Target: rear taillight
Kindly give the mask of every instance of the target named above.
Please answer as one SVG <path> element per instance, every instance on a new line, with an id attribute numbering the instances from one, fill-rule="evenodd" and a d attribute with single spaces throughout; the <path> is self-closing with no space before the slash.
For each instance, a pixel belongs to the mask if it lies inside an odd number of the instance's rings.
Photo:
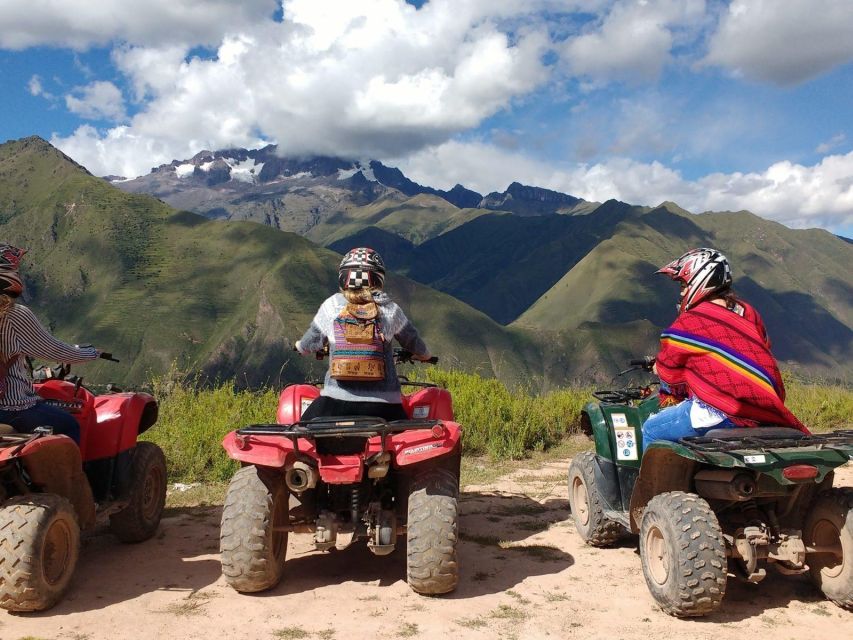
<path id="1" fill-rule="evenodd" d="M 806 480 L 815 478 L 818 474 L 818 470 L 815 466 L 809 465 L 794 465 L 784 469 L 782 475 L 789 480 Z"/>
<path id="2" fill-rule="evenodd" d="M 440 438 L 444 437 L 445 433 L 443 426 L 439 425 L 434 425 L 432 428 L 432 434 L 434 438 Z"/>
<path id="3" fill-rule="evenodd" d="M 235 442 L 238 449 L 243 450 L 248 449 L 248 437 L 241 435 L 235 435 Z"/>

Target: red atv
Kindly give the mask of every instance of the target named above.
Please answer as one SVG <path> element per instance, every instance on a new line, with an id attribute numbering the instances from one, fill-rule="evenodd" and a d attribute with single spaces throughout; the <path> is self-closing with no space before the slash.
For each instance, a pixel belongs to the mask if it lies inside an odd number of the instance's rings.
<path id="1" fill-rule="evenodd" d="M 449 593 L 458 585 L 458 564 L 456 555 L 461 429 L 453 420 L 451 393 L 430 383 L 411 382 L 401 376 L 401 384 L 418 389 L 403 397 L 403 406 L 410 419 L 390 422 L 374 417 L 334 417 L 300 421 L 302 413 L 320 393 L 316 384 L 288 385 L 280 394 L 276 424 L 252 425 L 229 433 L 222 443 L 229 456 L 244 465 L 231 480 L 223 510 L 220 540 L 222 571 L 227 582 L 238 592 L 257 592 L 276 586 L 282 578 L 289 533 L 311 533 L 317 550 L 344 549 L 357 539 L 367 539 L 367 546 L 375 555 L 391 554 L 403 534 L 407 539 L 407 581 L 415 592 L 430 595 Z M 412 362 L 410 353 L 397 351 L 396 362 Z"/>
<path id="2" fill-rule="evenodd" d="M 0 425 L 0 607 L 13 611 L 37 611 L 50 608 L 61 598 L 70 583 L 79 554 L 80 532 L 108 520 L 110 529 L 122 542 L 138 542 L 150 538 L 157 529 L 165 502 L 166 482 L 165 458 L 160 448 L 150 442 L 137 442 L 138 436 L 157 422 L 158 406 L 154 398 L 146 393 L 122 392 L 110 384 L 106 394 L 96 396 L 81 384 L 83 379 L 70 375 L 70 365 L 60 365 L 54 368 L 40 368 L 34 372 L 35 389 L 46 401 L 72 413 L 80 424 L 81 436 L 80 448 L 65 435 L 53 435 L 50 427 L 41 427 L 31 434 L 19 434 L 7 425 Z"/>

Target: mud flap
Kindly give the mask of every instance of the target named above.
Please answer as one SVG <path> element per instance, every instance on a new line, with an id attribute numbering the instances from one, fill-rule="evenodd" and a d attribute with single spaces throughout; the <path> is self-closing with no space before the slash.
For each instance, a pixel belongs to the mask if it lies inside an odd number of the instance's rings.
<path id="1" fill-rule="evenodd" d="M 594 458 L 594 481 L 597 489 L 600 495 L 606 504 L 603 505 L 605 510 L 616 511 L 622 511 L 622 503 L 619 477 L 617 466 L 611 461 L 596 455 Z"/>
<path id="2" fill-rule="evenodd" d="M 63 437 L 47 446 L 40 446 L 30 451 L 23 452 L 21 459 L 33 483 L 43 491 L 59 495 L 70 501 L 76 512 L 81 529 L 85 529 L 95 524 L 95 506 L 93 496 L 88 479 L 83 471 L 81 455 L 78 447 L 71 439 Z M 47 445 L 46 441 L 40 444 Z"/>

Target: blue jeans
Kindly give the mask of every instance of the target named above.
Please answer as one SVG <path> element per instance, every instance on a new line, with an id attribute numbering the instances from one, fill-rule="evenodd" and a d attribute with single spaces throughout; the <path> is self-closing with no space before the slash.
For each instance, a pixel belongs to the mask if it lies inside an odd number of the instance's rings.
<path id="1" fill-rule="evenodd" d="M 0 409 L 0 423 L 8 424 L 20 433 L 32 433 L 37 427 L 44 426 L 52 427 L 54 434 L 61 434 L 71 437 L 79 446 L 80 442 L 80 429 L 77 420 L 69 413 L 61 409 L 40 402 L 28 409 L 19 411 L 5 410 Z"/>
<path id="2" fill-rule="evenodd" d="M 676 442 L 683 437 L 703 435 L 712 429 L 719 428 L 725 428 L 734 426 L 727 417 L 718 424 L 702 428 L 694 428 L 691 419 L 691 409 L 695 400 L 689 399 L 671 407 L 666 408 L 650 416 L 642 426 L 642 447 L 644 452 L 651 443 L 657 440 L 664 440 Z"/>

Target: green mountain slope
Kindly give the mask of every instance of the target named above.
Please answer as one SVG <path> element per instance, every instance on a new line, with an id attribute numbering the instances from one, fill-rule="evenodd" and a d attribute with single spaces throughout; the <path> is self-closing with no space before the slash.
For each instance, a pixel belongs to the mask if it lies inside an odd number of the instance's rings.
<path id="1" fill-rule="evenodd" d="M 39 138 L 30 138 L 0 145 L 0 232 L 3 240 L 30 249 L 22 268 L 28 285 L 24 300 L 59 337 L 74 342 L 91 342 L 120 356 L 122 364 L 96 363 L 80 366 L 85 374 L 99 380 L 140 381 L 169 368 L 174 361 L 182 368 L 238 379 L 241 383 L 298 379 L 307 371 L 319 372 L 321 365 L 289 352 L 289 345 L 308 325 L 317 307 L 335 288 L 339 256 L 299 236 L 254 223 L 210 221 L 198 215 L 176 211 L 152 197 L 127 194 L 94 177 Z M 522 331 L 503 327 L 454 298 L 392 274 L 387 289 L 407 311 L 435 353 L 445 361 L 512 380 L 525 376 L 538 351 Z"/>
<path id="2" fill-rule="evenodd" d="M 400 202 L 399 196 L 387 196 L 368 205 L 339 212 L 312 228 L 306 235 L 309 239 L 326 246 L 331 246 L 337 242 L 360 233 L 367 227 L 374 227 L 396 235 L 414 244 L 418 244 L 454 229 L 478 217 L 491 212 L 486 209 L 460 209 L 440 197 L 427 194 L 419 194 Z"/>

